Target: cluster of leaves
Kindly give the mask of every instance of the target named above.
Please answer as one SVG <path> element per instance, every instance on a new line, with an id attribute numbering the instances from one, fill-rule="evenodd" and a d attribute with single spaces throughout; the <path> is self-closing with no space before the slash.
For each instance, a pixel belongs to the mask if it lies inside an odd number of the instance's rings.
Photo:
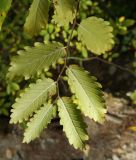
<path id="1" fill-rule="evenodd" d="M 37 81 L 35 84 L 31 84 L 16 100 L 16 102 L 13 106 L 11 117 L 11 123 L 15 123 L 19 122 L 28 121 L 26 130 L 24 134 L 24 142 L 29 142 L 39 136 L 42 130 L 47 127 L 48 124 L 54 116 L 54 112 L 58 110 L 61 121 L 60 122 L 63 126 L 63 130 L 64 130 L 69 140 L 70 144 L 73 144 L 75 148 L 84 149 L 84 143 L 88 138 L 86 129 L 86 125 L 82 117 L 82 111 L 85 115 L 98 122 L 103 122 L 106 109 L 104 101 L 103 94 L 101 90 L 101 85 L 98 83 L 96 78 L 92 76 L 86 71 L 82 68 L 78 66 L 73 64 L 69 66 L 68 62 L 68 58 L 70 54 L 69 44 L 71 40 L 72 30 L 69 36 L 69 41 L 65 47 L 62 43 L 56 42 L 51 42 L 47 44 L 43 43 L 35 43 L 35 47 L 25 47 L 25 50 L 19 51 L 17 56 L 12 60 L 10 70 L 9 68 L 8 78 L 12 79 L 17 76 L 23 76 L 27 79 L 30 79 L 33 75 L 38 74 L 42 72 L 42 70 L 48 70 L 52 65 L 57 63 L 59 59 L 64 57 L 64 63 L 60 73 L 55 81 L 53 79 L 46 77 Z M 100 18 L 94 17 L 90 17 L 83 20 L 78 24 L 76 20 L 77 13 L 79 9 L 79 1 L 69 0 L 70 1 L 65 0 L 61 1 L 57 0 L 53 0 L 54 10 L 53 21 L 61 26 L 65 26 L 69 25 L 69 22 L 73 24 L 72 28 L 74 29 L 75 25 L 78 25 L 78 37 L 82 44 L 86 46 L 88 50 L 89 50 L 98 55 L 102 54 L 111 49 L 114 42 L 112 32 L 112 27 L 110 27 L 109 23 Z M 47 24 L 48 20 L 48 14 L 51 2 L 47 0 L 33 0 L 29 12 L 25 25 L 25 31 L 29 33 L 32 36 L 37 35 L 41 30 Z M 68 83 L 72 93 L 75 95 L 78 101 L 78 105 L 73 103 L 72 98 L 64 95 L 60 95 L 59 88 L 59 82 L 63 76 L 62 76 L 64 71 L 65 71 Z"/>
<path id="2" fill-rule="evenodd" d="M 114 62 L 124 66 L 124 67 L 132 69 L 135 73 L 136 67 L 136 63 L 135 58 L 136 60 L 135 47 L 135 41 L 136 37 L 135 24 L 134 12 L 128 14 L 129 10 L 122 11 L 125 6 L 130 7 L 128 8 L 134 9 L 129 4 L 123 3 L 122 10 L 117 9 L 119 5 L 114 3 L 110 4 L 112 1 L 103 1 L 102 3 L 99 1 L 84 0 L 80 0 L 80 11 L 78 15 L 77 14 L 77 19 L 79 22 L 83 19 L 88 17 L 92 15 L 96 15 L 105 19 L 110 19 L 111 24 L 114 28 L 114 33 L 116 36 L 115 42 L 116 46 L 112 52 L 108 52 L 100 56 L 109 61 L 114 61 Z M 25 45 L 31 45 L 36 38 L 30 39 L 28 35 L 23 32 L 23 26 L 25 19 L 26 14 L 27 14 L 26 10 L 31 2 L 31 0 L 24 0 L 19 3 L 15 0 L 11 7 L 10 11 L 3 26 L 0 36 L 1 45 L 1 52 L 0 56 L 2 60 L 1 62 L 1 81 L 2 81 L 0 93 L 2 95 L 0 104 L 0 113 L 8 115 L 11 104 L 14 99 L 15 95 L 14 87 L 9 87 L 9 80 L 6 84 L 6 78 L 2 78 L 7 72 L 7 66 L 9 61 L 16 52 Z M 40 36 L 43 37 L 45 42 L 53 41 L 57 41 L 58 39 L 67 43 L 69 35 L 71 31 L 71 26 L 64 26 L 63 29 L 52 21 L 51 23 L 46 25 L 46 29 L 43 28 L 41 32 L 40 31 Z M 75 28 L 72 36 L 72 40 L 70 44 L 72 51 L 72 55 L 82 60 L 84 58 L 88 58 L 88 56 L 93 56 L 80 41 L 77 41 L 77 28 Z M 115 67 L 111 65 L 105 70 L 99 71 L 106 75 L 108 74 L 114 77 L 114 74 L 119 70 Z M 104 84 L 108 84 L 105 76 L 100 76 L 94 72 Z M 116 76 L 117 84 L 124 78 L 123 74 L 122 76 Z M 52 72 L 43 73 L 52 76 Z M 17 87 L 18 81 L 13 82 Z M 39 74 L 39 78 L 43 76 L 42 74 Z M 105 86 L 106 88 L 108 87 L 112 88 L 110 83 L 110 86 Z M 8 87 L 11 90 L 9 95 Z M 19 82 L 23 83 L 22 78 Z M 37 38 L 39 42 L 39 35 Z M 113 82 L 114 87 L 116 84 Z M 59 38 L 63 36 L 63 39 Z M 132 84 L 131 80 L 129 84 Z M 129 90 L 133 90 L 133 87 Z M 122 88 L 118 88 L 118 92 L 119 90 Z M 6 101 L 8 100 L 8 106 Z M 120 3 L 119 1 L 115 3 Z M 109 11 L 108 6 L 110 6 Z M 115 10 L 119 13 L 113 11 Z M 89 64 L 94 63 L 90 62 Z M 127 72 L 125 76 L 126 78 Z"/>
<path id="3" fill-rule="evenodd" d="M 108 10 L 109 9 L 105 6 L 111 5 L 106 2 L 102 2 L 105 7 L 105 8 L 102 6 L 101 8 L 101 4 L 99 1 L 81 0 L 80 4 L 80 12 L 77 17 L 78 21 L 80 21 L 85 18 L 86 18 L 91 15 L 97 15 L 98 17 L 102 17 L 105 19 L 110 19 L 111 25 L 113 26 L 114 30 L 114 34 L 116 38 L 115 41 L 116 46 L 112 52 L 108 52 L 101 56 L 103 57 L 103 58 L 108 60 L 109 61 L 113 61 L 117 59 L 121 60 L 120 59 L 120 57 L 124 54 L 128 60 L 133 56 L 133 63 L 129 64 L 127 64 L 126 67 L 129 65 L 130 67 L 135 65 L 135 59 L 134 55 L 135 45 L 135 19 L 124 17 L 120 12 L 120 15 L 116 16 L 110 16 L 115 14 L 112 13 L 111 15 L 110 11 L 112 11 L 112 8 Z M 43 29 L 40 35 L 43 36 L 45 41 L 47 42 L 49 41 L 58 39 L 58 37 L 63 36 L 65 42 L 66 44 L 68 40 L 68 36 L 71 31 L 71 30 L 70 26 L 63 27 L 62 31 L 61 27 L 51 22 L 51 23 L 47 25 L 46 30 Z M 78 33 L 77 32 L 77 28 L 75 28 L 72 37 L 72 41 L 70 44 L 71 47 L 76 47 L 76 50 L 73 50 L 73 53 L 76 57 L 85 58 L 89 57 L 91 54 L 91 52 L 87 50 L 85 46 L 82 45 L 82 43 L 78 42 L 76 38 Z M 131 54 L 129 53 L 131 50 Z M 132 63 L 132 58 L 131 61 Z"/>
<path id="4" fill-rule="evenodd" d="M 8 76 L 11 79 L 15 78 L 18 76 L 23 76 L 31 81 L 32 78 L 38 76 L 44 71 L 44 78 L 31 85 L 23 93 L 13 106 L 11 118 L 11 122 L 14 123 L 26 121 L 28 126 L 24 134 L 24 142 L 28 142 L 38 137 L 42 130 L 47 127 L 51 120 L 56 115 L 55 112 L 59 111 L 60 121 L 68 138 L 70 143 L 74 145 L 75 148 L 84 148 L 84 141 L 88 139 L 85 124 L 82 117 L 81 112 L 98 122 L 102 122 L 106 111 L 103 97 L 100 84 L 98 84 L 97 80 L 82 68 L 75 65 L 68 66 L 70 61 L 68 59 L 70 55 L 74 55 L 73 51 L 80 52 L 83 57 L 87 57 L 90 51 L 97 55 L 101 55 L 103 53 L 104 58 L 111 58 L 113 54 L 109 57 L 109 53 L 105 53 L 112 47 L 113 43 L 112 29 L 107 22 L 102 19 L 93 16 L 88 18 L 87 17 L 94 14 L 99 16 L 103 12 L 98 8 L 98 3 L 94 3 L 88 0 L 81 0 L 79 14 L 77 14 L 77 2 L 73 0 L 65 0 L 61 1 L 57 0 L 50 1 L 46 0 L 33 0 L 25 25 L 25 31 L 32 36 L 40 34 L 45 37 L 46 43 L 36 43 L 34 47 L 25 47 L 25 50 L 19 51 L 19 55 L 15 57 L 11 63 L 11 65 Z M 71 91 L 78 101 L 75 105 L 72 100 L 71 96 L 65 95 L 59 93 L 59 81 L 65 78 L 67 80 Z M 58 73 L 58 77 L 53 76 L 53 80 L 47 73 L 51 73 L 49 69 L 53 68 L 54 64 L 56 65 L 55 70 L 58 66 L 62 67 L 62 71 L 66 71 L 64 75 Z M 53 18 L 50 24 L 46 24 L 50 21 L 48 14 L 49 8 L 54 10 Z M 126 25 L 119 21 L 119 25 L 116 21 L 117 34 L 120 33 L 119 27 Z M 69 23 L 74 23 L 73 20 L 77 15 L 77 22 L 74 30 Z M 69 45 L 72 47 L 76 47 L 76 50 L 69 51 Z M 68 44 L 71 33 L 73 33 L 70 39 L 70 44 Z M 64 67 L 59 65 L 60 63 L 60 59 Z M 60 43 L 56 42 L 59 38 Z M 114 25 L 113 20 L 110 22 Z M 87 8 L 91 7 L 91 11 Z M 65 60 L 69 61 L 66 64 Z M 46 31 L 44 28 L 46 25 Z"/>
<path id="5" fill-rule="evenodd" d="M 14 56 L 19 48 L 21 48 L 25 45 L 31 44 L 33 41 L 32 39 L 30 40 L 28 35 L 23 32 L 23 25 L 25 21 L 25 17 L 23 13 L 24 13 L 26 9 L 22 6 L 28 7 L 29 5 L 30 0 L 26 0 L 19 3 L 17 2 L 19 1 L 14 1 L 14 2 L 11 6 L 10 12 L 9 12 L 5 22 L 0 33 L 0 115 L 9 116 L 10 114 L 10 109 L 12 104 L 13 104 L 15 97 L 19 92 L 20 87 L 18 83 L 23 83 L 22 79 L 19 79 L 13 82 L 6 79 L 6 75 L 8 71 L 9 64 L 10 58 L 11 60 L 13 55 Z M 4 2 L 5 1 L 1 1 L 2 5 Z M 17 13 L 19 12 L 20 14 Z"/>

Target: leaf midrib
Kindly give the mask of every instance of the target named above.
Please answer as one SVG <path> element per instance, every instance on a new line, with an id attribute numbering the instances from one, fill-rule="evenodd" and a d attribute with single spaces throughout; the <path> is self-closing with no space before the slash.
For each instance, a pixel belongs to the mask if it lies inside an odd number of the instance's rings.
<path id="1" fill-rule="evenodd" d="M 48 113 L 52 112 L 50 111 L 53 110 L 53 104 L 52 104 L 48 107 L 47 107 L 43 106 L 44 110 L 47 109 L 45 113 L 41 115 L 43 116 L 42 117 L 40 121 L 39 123 L 38 121 L 38 124 L 36 126 L 38 125 L 38 126 L 42 123 L 43 123 L 45 116 L 49 114 Z M 44 104 L 47 105 L 48 106 L 48 104 Z M 46 120 L 47 124 L 49 123 L 47 122 Z M 46 119 L 47 121 L 47 116 Z M 45 108 L 44 109 L 44 107 L 45 107 Z M 35 117 L 34 116 L 34 118 L 35 118 Z M 35 128 L 36 128 L 37 127 L 35 127 Z"/>
<path id="2" fill-rule="evenodd" d="M 71 121 L 72 124 L 75 131 L 75 132 L 79 138 L 81 143 L 82 143 L 82 147 L 84 144 L 81 137 L 80 136 L 77 130 L 76 129 L 76 128 L 71 117 L 70 116 L 69 112 L 68 111 L 66 106 L 65 108 L 65 104 L 61 98 L 60 99 L 63 105 L 64 109 L 65 109 L 68 116 Z"/>
<path id="3" fill-rule="evenodd" d="M 36 57 L 33 62 L 33 63 L 37 62 L 38 60 L 39 62 L 39 60 L 44 58 L 44 59 L 49 56 L 54 55 L 52 54 L 58 53 L 59 56 L 60 52 L 66 47 L 62 47 L 60 48 L 56 49 L 58 50 L 53 51 L 48 54 L 43 54 L 43 56 L 41 56 L 41 57 L 36 59 Z M 31 65 L 32 63 L 31 61 L 27 61 L 29 62 L 25 63 L 25 65 Z M 43 51 L 44 53 L 44 50 Z M 26 52 L 27 52 L 27 51 L 26 50 Z M 25 55 L 25 54 L 24 53 L 24 55 Z M 37 53 L 37 55 L 38 55 L 38 54 Z"/>
<path id="4" fill-rule="evenodd" d="M 50 86 L 45 89 L 47 90 L 42 90 L 44 91 L 39 94 L 41 95 L 39 95 L 34 99 L 33 100 L 30 104 L 29 106 L 32 106 L 37 99 L 46 92 L 47 92 L 49 88 L 51 88 L 54 84 L 55 86 L 55 82 L 53 82 Z M 21 110 L 21 112 L 25 111 L 28 106 L 27 104 L 27 106 L 22 109 L 24 110 Z M 45 81 L 45 83 L 46 83 L 46 82 Z"/>
<path id="5" fill-rule="evenodd" d="M 87 98 L 92 105 L 93 108 L 95 108 L 93 106 L 95 106 L 91 100 L 90 101 L 91 96 L 90 99 L 88 95 L 86 92 L 79 81 L 77 77 L 72 71 L 72 68 L 70 71 L 70 68 L 68 68 L 71 73 L 76 81 L 77 81 L 80 86 L 87 97 Z M 75 92 L 75 94 L 76 94 L 76 93 Z"/>

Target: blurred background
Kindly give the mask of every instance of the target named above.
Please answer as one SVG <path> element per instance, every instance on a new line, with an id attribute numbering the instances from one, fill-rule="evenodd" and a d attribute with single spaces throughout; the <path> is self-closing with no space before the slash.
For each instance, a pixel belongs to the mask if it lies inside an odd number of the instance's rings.
<path id="1" fill-rule="evenodd" d="M 17 51 L 28 45 L 33 45 L 34 42 L 58 40 L 64 43 L 67 43 L 69 34 L 71 31 L 71 26 L 63 28 L 60 27 L 51 22 L 47 27 L 47 29 L 41 31 L 40 35 L 32 39 L 23 30 L 23 26 L 32 0 L 24 0 L 20 1 L 14 0 L 12 7 L 9 12 L 0 34 L 0 160 L 60 160 L 136 160 L 136 114 L 136 1 L 120 0 L 81 0 L 80 5 L 80 11 L 77 19 L 79 22 L 86 17 L 93 16 L 101 17 L 110 22 L 114 29 L 115 41 L 115 46 L 111 51 L 99 57 L 95 57 L 92 53 L 88 52 L 84 46 L 79 42 L 77 42 L 77 32 L 75 27 L 72 38 L 71 46 L 72 56 L 81 59 L 85 57 L 86 61 L 74 60 L 78 63 L 86 68 L 92 75 L 96 76 L 101 84 L 102 84 L 108 109 L 111 115 L 109 118 L 107 115 L 107 121 L 102 125 L 97 124 L 90 120 L 86 119 L 89 126 L 88 131 L 91 138 L 86 147 L 86 150 L 82 152 L 74 149 L 69 145 L 67 140 L 57 119 L 55 119 L 46 131 L 42 134 L 40 138 L 28 144 L 22 144 L 22 132 L 25 125 L 17 126 L 9 125 L 10 111 L 11 107 L 14 102 L 16 96 L 22 91 L 25 86 L 28 86 L 29 82 L 21 78 L 18 78 L 14 81 L 7 80 L 6 75 L 7 74 L 11 59 L 16 55 Z M 53 77 L 51 71 L 41 74 L 38 78 L 43 76 L 43 74 L 47 74 Z M 34 77 L 31 81 L 33 81 L 38 77 Z"/>

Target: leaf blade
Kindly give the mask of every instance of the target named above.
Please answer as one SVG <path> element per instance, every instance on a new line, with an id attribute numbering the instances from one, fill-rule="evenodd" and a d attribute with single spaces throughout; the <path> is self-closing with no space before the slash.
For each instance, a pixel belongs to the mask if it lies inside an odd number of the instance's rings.
<path id="1" fill-rule="evenodd" d="M 61 26 L 66 26 L 70 23 L 72 23 L 75 17 L 76 9 L 76 4 L 75 0 L 53 0 L 54 6 L 55 8 L 54 15 L 53 17 L 55 22 Z"/>
<path id="2" fill-rule="evenodd" d="M 57 42 L 48 44 L 40 43 L 37 44 L 33 47 L 28 47 L 23 50 L 18 52 L 19 55 L 15 57 L 11 63 L 11 67 L 9 69 L 8 77 L 12 79 L 13 78 L 16 76 L 20 76 L 23 75 L 26 79 L 34 75 L 38 72 L 40 72 L 44 69 L 48 69 L 52 64 L 57 62 L 59 59 L 60 58 L 65 55 L 65 49 L 63 45 L 59 43 L 58 44 Z"/>
<path id="3" fill-rule="evenodd" d="M 20 94 L 20 98 L 16 100 L 16 103 L 11 107 L 14 108 L 10 111 L 12 112 L 11 117 L 10 123 L 14 123 L 21 122 L 26 119 L 44 103 L 48 97 L 50 97 L 56 93 L 56 86 L 55 82 L 51 79 L 45 79 L 43 80 L 38 80 L 36 84 L 30 85 L 30 89 L 29 87 L 21 96 Z"/>
<path id="4" fill-rule="evenodd" d="M 58 104 L 59 115 L 61 119 L 60 122 L 63 126 L 63 128 L 64 132 L 65 132 L 70 144 L 74 146 L 77 150 L 77 148 L 83 149 L 85 147 L 84 144 L 85 141 L 88 140 L 88 136 L 86 130 L 86 125 L 83 120 L 81 114 L 80 109 L 79 111 L 76 107 L 68 97 L 64 97 L 59 99 L 57 104 Z"/>
<path id="5" fill-rule="evenodd" d="M 101 90 L 100 83 L 99 85 L 97 81 L 96 83 L 96 78 L 90 76 L 88 72 L 85 71 L 81 68 L 75 65 L 71 65 L 67 70 L 68 82 L 72 92 L 75 94 L 79 102 L 80 108 L 84 114 L 92 119 L 101 123 L 104 119 L 106 111 L 105 100 L 104 102 L 103 94 Z"/>
<path id="6" fill-rule="evenodd" d="M 103 54 L 107 51 L 111 50 L 112 47 L 114 43 L 113 39 L 112 28 L 109 24 L 109 22 L 107 22 L 100 18 L 94 17 L 90 17 L 88 18 L 83 20 L 80 24 L 78 30 L 78 37 L 86 46 L 86 47 L 94 53 L 98 55 Z"/>
<path id="7" fill-rule="evenodd" d="M 49 5 L 49 1 L 47 0 L 33 0 L 32 4 L 29 10 L 29 14 L 27 18 L 26 19 L 25 26 L 24 24 L 25 31 L 31 35 L 32 36 L 36 35 L 40 32 L 43 27 L 45 27 L 48 22 L 48 17 Z"/>
<path id="8" fill-rule="evenodd" d="M 43 129 L 45 129 L 49 123 L 50 123 L 52 118 L 53 118 L 54 110 L 55 108 L 53 104 L 49 104 L 45 103 L 43 107 L 41 107 L 41 109 L 37 111 L 37 112 L 31 120 L 31 121 L 27 123 L 27 127 L 29 127 L 25 130 L 24 134 L 24 138 L 23 143 L 26 143 L 24 142 L 28 143 L 38 137 L 39 137 L 39 136 Z"/>

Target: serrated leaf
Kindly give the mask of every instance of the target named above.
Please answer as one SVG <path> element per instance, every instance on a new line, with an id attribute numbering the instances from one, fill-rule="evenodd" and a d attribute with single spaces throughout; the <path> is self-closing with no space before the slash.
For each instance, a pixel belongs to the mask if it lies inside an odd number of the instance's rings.
<path id="1" fill-rule="evenodd" d="M 74 146 L 77 150 L 77 148 L 83 149 L 85 147 L 84 144 L 85 141 L 88 140 L 88 136 L 86 130 L 86 125 L 83 120 L 80 110 L 78 110 L 76 105 L 72 103 L 72 101 L 67 97 L 63 97 L 58 100 L 58 107 L 60 120 L 61 125 L 63 125 L 63 128 L 64 132 L 65 132 L 70 144 Z"/>
<path id="2" fill-rule="evenodd" d="M 12 79 L 13 78 L 16 76 L 21 76 L 21 75 L 25 76 L 26 79 L 33 75 L 34 75 L 38 72 L 42 71 L 44 69 L 48 69 L 52 64 L 57 62 L 59 59 L 61 57 L 65 55 L 65 49 L 62 44 L 56 42 L 56 43 L 45 44 L 43 43 L 39 43 L 33 47 L 26 47 L 25 50 L 19 51 L 18 53 L 19 55 L 15 57 L 11 63 L 11 67 L 9 69 L 8 77 Z"/>
<path id="3" fill-rule="evenodd" d="M 47 128 L 47 126 L 51 121 L 51 120 L 53 117 L 53 115 L 55 107 L 53 104 L 46 104 L 48 103 L 44 104 L 44 106 L 39 110 L 37 112 L 34 116 L 30 121 L 30 122 L 27 123 L 28 128 L 26 129 L 24 134 L 24 138 L 23 142 L 26 143 L 24 142 L 28 143 L 38 137 L 39 137 L 40 133 L 44 130 L 43 129 Z"/>
<path id="4" fill-rule="evenodd" d="M 48 18 L 49 4 L 49 0 L 33 0 L 32 4 L 29 10 L 29 14 L 26 20 L 26 22 L 24 26 L 26 32 L 30 34 L 32 36 L 37 35 L 41 30 L 41 29 L 45 27 L 48 22 Z"/>
<path id="5" fill-rule="evenodd" d="M 75 65 L 71 65 L 67 70 L 68 80 L 71 90 L 76 96 L 79 102 L 79 104 L 80 108 L 85 115 L 90 117 L 92 119 L 101 123 L 104 119 L 106 111 L 105 106 L 105 102 L 103 97 L 103 93 L 102 93 L 100 84 L 97 82 L 95 77 L 90 76 L 90 75 L 88 72 L 81 68 Z"/>
<path id="6" fill-rule="evenodd" d="M 6 17 L 8 11 L 11 5 L 12 1 L 13 0 L 0 0 L 0 30 L 1 30 L 2 25 Z"/>
<path id="7" fill-rule="evenodd" d="M 10 111 L 12 112 L 11 117 L 10 123 L 14 123 L 21 122 L 26 119 L 34 113 L 32 112 L 34 112 L 41 107 L 41 105 L 45 103 L 47 99 L 56 93 L 56 86 L 55 82 L 51 79 L 46 79 L 42 80 L 38 80 L 36 84 L 31 84 L 29 88 L 22 94 L 21 93 L 20 98 L 17 99 L 15 104 L 12 107 L 14 108 Z"/>
<path id="8" fill-rule="evenodd" d="M 53 19 L 54 17 L 54 21 L 61 26 L 65 26 L 69 24 L 70 23 L 72 23 L 75 17 L 76 9 L 76 4 L 75 0 L 53 0 L 55 9 Z"/>
<path id="9" fill-rule="evenodd" d="M 114 43 L 113 39 L 112 28 L 109 24 L 109 22 L 103 20 L 103 19 L 95 17 L 90 17 L 88 18 L 83 20 L 80 24 L 78 30 L 78 36 L 82 43 L 86 45 L 86 47 L 94 53 L 98 55 L 99 55 L 106 52 L 107 51 L 111 50 L 112 47 Z"/>

